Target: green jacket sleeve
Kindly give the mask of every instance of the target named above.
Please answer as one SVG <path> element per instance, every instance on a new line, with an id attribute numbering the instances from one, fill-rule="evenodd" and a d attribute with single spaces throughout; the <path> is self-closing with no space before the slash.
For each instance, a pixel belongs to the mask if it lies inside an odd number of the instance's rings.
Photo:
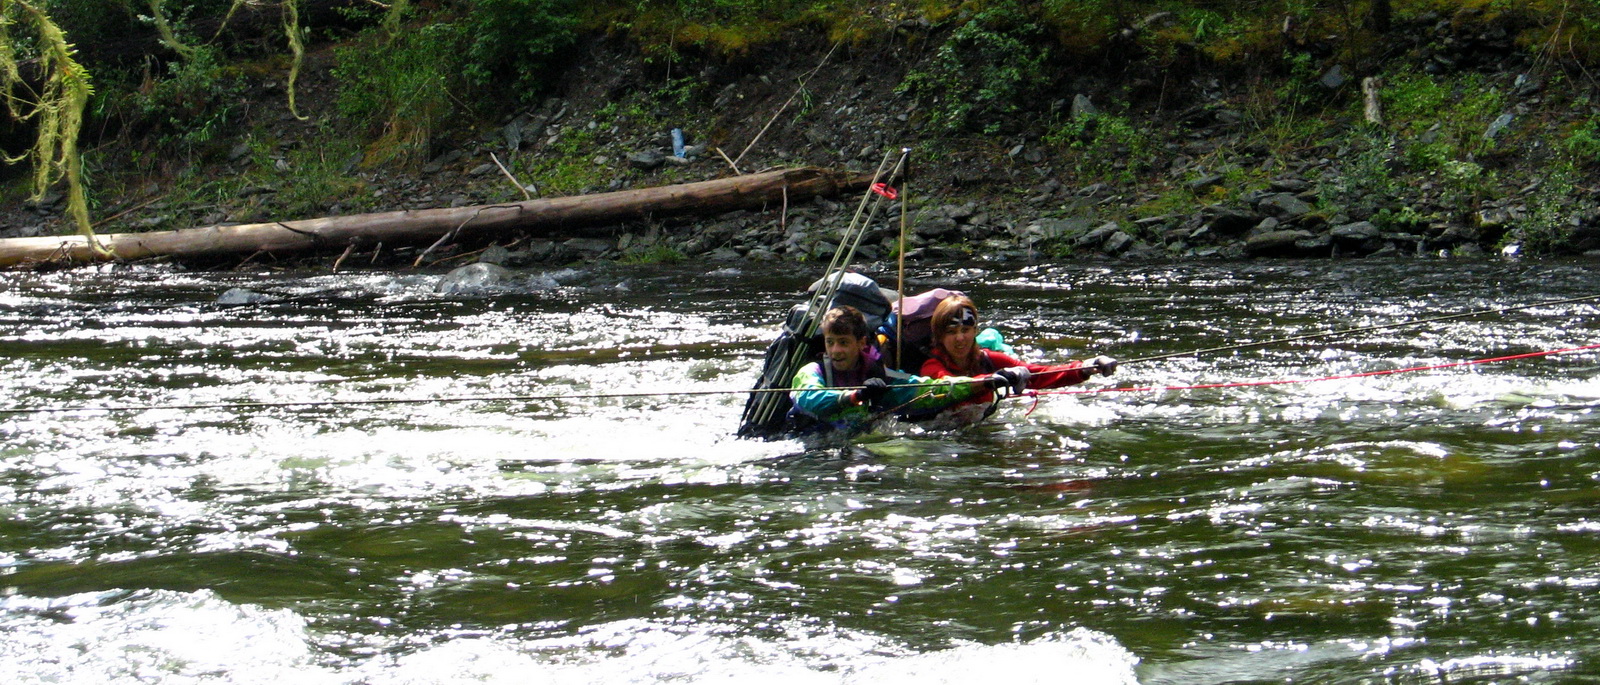
<path id="1" fill-rule="evenodd" d="M 987 383 L 968 377 L 953 376 L 936 379 L 923 376 L 907 375 L 890 379 L 890 391 L 882 403 L 888 408 L 895 411 L 936 411 L 976 397 L 988 391 Z"/>

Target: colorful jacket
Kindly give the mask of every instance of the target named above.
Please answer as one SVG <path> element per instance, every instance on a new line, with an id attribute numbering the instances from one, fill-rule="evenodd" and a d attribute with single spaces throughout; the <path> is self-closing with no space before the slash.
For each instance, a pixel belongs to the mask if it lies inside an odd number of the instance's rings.
<path id="1" fill-rule="evenodd" d="M 827 360 L 806 365 L 793 376 L 790 396 L 794 406 L 790 415 L 813 420 L 836 430 L 859 432 L 866 429 L 873 420 L 886 413 L 914 419 L 936 414 L 946 408 L 960 404 L 988 391 L 985 385 L 964 377 L 950 377 L 938 380 L 886 371 L 873 360 L 863 359 L 852 372 L 836 372 Z M 857 404 L 854 400 L 855 390 L 842 390 L 833 388 L 860 386 L 869 378 L 883 378 L 889 385 L 888 393 L 871 405 Z"/>
<path id="2" fill-rule="evenodd" d="M 998 351 L 980 348 L 980 364 L 979 375 L 987 375 L 1003 368 L 1022 366 L 1028 369 L 1031 375 L 1027 387 L 1031 389 L 1048 389 L 1083 383 L 1094 374 L 1094 370 L 1083 366 L 1082 361 L 1074 361 L 1060 365 L 1047 365 L 1027 363 Z M 937 350 L 922 366 L 921 371 L 924 376 L 937 379 L 952 376 L 948 359 L 942 350 Z M 993 392 L 984 386 L 977 386 L 982 391 L 963 404 L 979 404 L 993 401 Z"/>

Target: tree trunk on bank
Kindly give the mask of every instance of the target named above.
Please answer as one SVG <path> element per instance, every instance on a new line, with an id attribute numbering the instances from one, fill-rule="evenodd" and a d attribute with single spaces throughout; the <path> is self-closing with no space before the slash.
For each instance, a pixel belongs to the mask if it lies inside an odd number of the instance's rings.
<path id="1" fill-rule="evenodd" d="M 258 253 L 286 253 L 313 250 L 337 251 L 350 247 L 392 246 L 430 244 L 453 234 L 451 240 L 485 242 L 507 235 L 534 234 L 571 236 L 577 230 L 652 218 L 719 213 L 833 195 L 851 188 L 864 187 L 869 178 L 804 167 L 693 183 L 590 195 L 531 200 L 501 204 L 443 209 L 410 210 L 280 222 L 204 227 L 161 232 L 110 234 L 98 237 L 110 255 L 98 254 L 82 236 L 0 239 L 0 269 L 41 264 L 72 264 L 160 257 L 196 258 Z"/>

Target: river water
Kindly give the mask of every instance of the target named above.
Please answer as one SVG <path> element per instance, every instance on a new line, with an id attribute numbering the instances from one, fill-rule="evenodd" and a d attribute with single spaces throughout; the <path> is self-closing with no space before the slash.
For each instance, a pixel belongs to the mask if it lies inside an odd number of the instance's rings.
<path id="1" fill-rule="evenodd" d="M 187 273 L 158 268 L 6 275 L 0 290 L 0 408 L 121 407 L 118 411 L 0 414 L 0 683 L 47 683 L 931 683 L 1559 682 L 1600 679 L 1600 360 L 1594 351 L 1342 380 L 1211 389 L 1092 393 L 1009 401 L 989 423 L 953 432 L 892 425 L 844 450 L 732 438 L 747 389 L 780 314 L 818 274 L 813 267 L 603 266 L 519 273 L 504 289 L 437 296 L 438 274 Z M 914 268 L 908 289 L 963 288 L 1013 343 L 1045 360 L 1103 352 L 1125 359 L 1584 296 L 1600 291 L 1592 263 L 1377 261 Z M 1581 303 L 1127 365 L 1086 389 L 1314 378 L 1433 365 L 1595 344 L 1598 309 Z M 216 302 L 230 288 L 247 288 L 278 300 L 231 306 Z M 281 407 L 280 402 L 431 401 Z"/>

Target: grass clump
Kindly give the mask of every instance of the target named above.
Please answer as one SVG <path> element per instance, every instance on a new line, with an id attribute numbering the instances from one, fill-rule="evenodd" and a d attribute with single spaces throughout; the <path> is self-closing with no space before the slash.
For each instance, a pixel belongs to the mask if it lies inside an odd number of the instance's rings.
<path id="1" fill-rule="evenodd" d="M 635 265 L 656 264 L 668 264 L 681 263 L 689 258 L 681 251 L 668 245 L 655 245 L 638 251 L 631 251 L 623 255 L 620 260 L 622 263 Z"/>

